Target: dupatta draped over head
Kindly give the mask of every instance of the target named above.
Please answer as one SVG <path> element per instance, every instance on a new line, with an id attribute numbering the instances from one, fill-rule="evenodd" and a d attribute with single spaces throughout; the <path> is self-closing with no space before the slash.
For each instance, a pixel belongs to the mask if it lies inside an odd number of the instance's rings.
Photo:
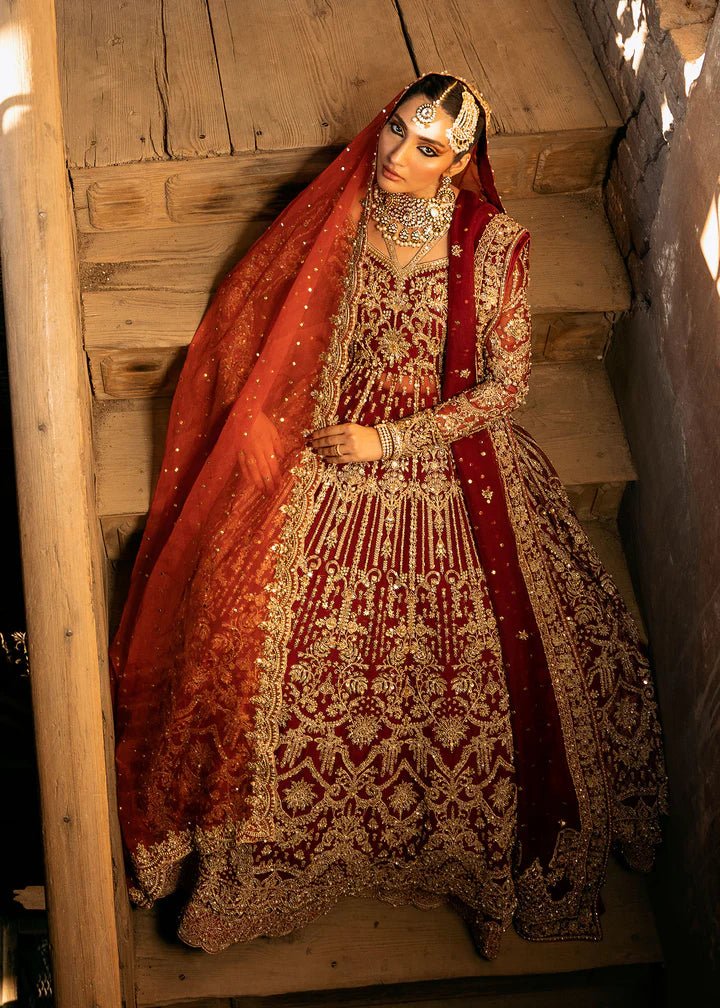
<path id="1" fill-rule="evenodd" d="M 110 649 L 115 695 L 119 813 L 132 868 L 134 901 L 147 904 L 175 888 L 183 862 L 193 853 L 208 856 L 225 845 L 272 839 L 275 815 L 274 762 L 284 657 L 304 540 L 320 470 L 327 464 L 304 444 L 307 432 L 345 420 L 335 412 L 353 326 L 358 261 L 364 242 L 362 198 L 374 176 L 378 137 L 406 87 L 355 137 L 320 175 L 296 197 L 222 281 L 193 338 L 172 403 L 163 459 L 119 628 Z M 569 534 L 582 538 L 580 526 L 560 527 L 553 499 L 569 504 L 549 462 L 524 429 L 505 418 L 451 444 L 499 628 L 510 699 L 518 788 L 515 927 L 528 939 L 599 937 L 598 906 L 609 846 L 614 838 L 632 865 L 648 869 L 658 832 L 660 745 L 647 720 L 642 761 L 633 754 L 633 741 L 607 732 L 608 704 L 653 705 L 646 659 L 616 591 L 592 553 L 588 553 L 588 578 L 601 579 L 607 610 L 622 626 L 635 653 L 623 669 L 602 643 L 581 653 L 569 633 L 582 616 L 566 607 L 573 594 L 563 590 L 563 554 Z M 460 250 L 450 258 L 447 338 L 441 394 L 447 399 L 478 382 L 478 346 L 500 314 L 505 285 L 521 255 L 526 268 L 528 233 L 505 213 L 494 184 L 484 131 L 462 176 L 448 242 Z M 260 444 L 274 451 L 279 468 L 263 493 L 245 475 L 238 454 Z M 232 571 L 225 594 L 218 586 L 218 571 Z M 242 537 L 224 535 L 228 525 L 245 530 Z"/>

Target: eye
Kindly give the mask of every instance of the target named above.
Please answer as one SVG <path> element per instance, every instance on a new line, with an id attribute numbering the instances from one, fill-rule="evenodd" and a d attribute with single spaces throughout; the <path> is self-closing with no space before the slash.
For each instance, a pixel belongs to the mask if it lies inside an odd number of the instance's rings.
<path id="1" fill-rule="evenodd" d="M 425 157 L 437 157 L 438 155 L 437 151 L 427 145 L 418 145 L 417 149 L 421 151 Z M 395 120 L 391 120 L 387 125 L 392 132 L 399 136 L 403 135 L 403 130 L 401 124 Z"/>

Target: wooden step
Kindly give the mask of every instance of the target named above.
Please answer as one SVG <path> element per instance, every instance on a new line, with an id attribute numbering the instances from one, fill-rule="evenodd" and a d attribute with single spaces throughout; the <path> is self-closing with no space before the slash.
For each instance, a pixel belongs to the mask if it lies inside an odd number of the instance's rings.
<path id="1" fill-rule="evenodd" d="M 526 403 L 513 414 L 518 422 L 529 430 L 548 454 L 564 483 L 579 485 L 623 482 L 636 478 L 606 371 L 601 361 L 556 364 L 540 363 L 533 367 L 530 393 Z M 148 510 L 152 485 L 159 470 L 168 420 L 170 399 L 107 400 L 94 403 L 94 429 L 98 509 L 101 516 L 139 514 Z"/>
<path id="2" fill-rule="evenodd" d="M 205 221 L 158 228 L 86 233 L 81 236 L 80 252 L 85 343 L 97 399 L 170 395 L 177 380 L 185 349 L 197 328 L 211 293 L 258 232 L 258 224 Z M 559 194 L 508 201 L 507 211 L 530 230 L 532 236 L 529 296 L 533 313 L 533 350 L 536 360 L 595 359 L 603 354 L 613 314 L 630 307 L 630 291 L 626 271 L 606 219 L 599 193 L 594 190 L 581 194 Z"/>
<path id="3" fill-rule="evenodd" d="M 400 1008 L 533 1008 L 656 1008 L 663 1003 L 664 973 L 662 964 L 635 964 L 631 966 L 612 967 L 563 973 L 502 977 L 489 977 L 404 984 L 381 985 L 352 989 L 256 997 L 206 999 L 178 1002 L 176 1008 Z"/>
<path id="4" fill-rule="evenodd" d="M 510 929 L 506 934 L 500 955 L 490 963 L 477 955 L 462 920 L 446 907 L 424 912 L 409 906 L 395 908 L 376 900 L 346 900 L 309 926 L 287 937 L 242 943 L 212 957 L 159 936 L 154 912 L 135 910 L 136 980 L 139 1006 L 158 1006 L 195 998 L 259 997 L 296 991 L 314 991 L 473 977 L 501 977 L 558 973 L 660 962 L 662 955 L 642 876 L 624 871 L 611 858 L 604 890 L 603 941 L 527 942 Z"/>
<path id="5" fill-rule="evenodd" d="M 303 0 L 270 0 L 252 4 L 197 0 L 172 6 L 157 0 L 126 0 L 119 8 L 94 5 L 90 18 L 87 3 L 59 0 L 57 7 L 59 50 L 68 161 L 73 170 L 161 159 L 205 159 L 232 154 L 318 149 L 346 142 L 402 87 L 415 78 L 414 61 L 423 73 L 447 68 L 477 83 L 492 106 L 499 133 L 515 139 L 502 175 L 519 191 L 564 191 L 600 182 L 610 141 L 621 121 L 573 4 L 567 0 L 485 0 L 482 4 L 461 0 L 442 18 L 430 0 L 372 0 L 309 4 Z M 553 138 L 528 158 L 527 139 Z"/>

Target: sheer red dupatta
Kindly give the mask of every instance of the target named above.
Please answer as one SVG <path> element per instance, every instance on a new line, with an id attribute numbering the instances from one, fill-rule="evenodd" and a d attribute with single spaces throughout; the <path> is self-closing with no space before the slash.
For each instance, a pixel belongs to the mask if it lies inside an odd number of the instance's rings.
<path id="1" fill-rule="evenodd" d="M 262 699 L 263 659 L 268 647 L 267 619 L 279 553 L 276 545 L 301 471 L 310 483 L 313 469 L 322 463 L 304 446 L 304 433 L 328 421 L 314 393 L 335 326 L 348 311 L 343 284 L 357 227 L 358 201 L 366 189 L 379 133 L 387 116 L 384 109 L 294 201 L 223 279 L 192 340 L 172 403 L 163 457 L 121 621 L 109 651 L 114 681 L 119 805 L 125 842 L 133 857 L 146 859 L 144 885 L 151 896 L 168 887 L 159 875 L 162 866 L 175 864 L 192 849 L 194 833 L 231 823 L 247 838 L 272 834 L 268 755 L 272 753 L 275 729 L 267 695 Z M 277 457 L 275 479 L 264 492 L 243 475 L 238 452 L 251 449 Z M 225 597 L 216 582 L 219 570 L 228 575 Z M 226 522 L 240 533 L 224 537 Z M 205 588 L 212 581 L 217 594 L 211 599 Z"/>

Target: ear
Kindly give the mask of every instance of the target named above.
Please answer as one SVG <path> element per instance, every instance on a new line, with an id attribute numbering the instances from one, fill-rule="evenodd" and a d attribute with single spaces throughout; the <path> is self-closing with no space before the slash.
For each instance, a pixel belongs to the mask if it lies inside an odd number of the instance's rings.
<path id="1" fill-rule="evenodd" d="M 445 173 L 451 177 L 464 170 L 470 159 L 471 151 L 467 151 L 460 159 L 460 160 L 451 165 L 451 167 L 447 169 Z"/>

